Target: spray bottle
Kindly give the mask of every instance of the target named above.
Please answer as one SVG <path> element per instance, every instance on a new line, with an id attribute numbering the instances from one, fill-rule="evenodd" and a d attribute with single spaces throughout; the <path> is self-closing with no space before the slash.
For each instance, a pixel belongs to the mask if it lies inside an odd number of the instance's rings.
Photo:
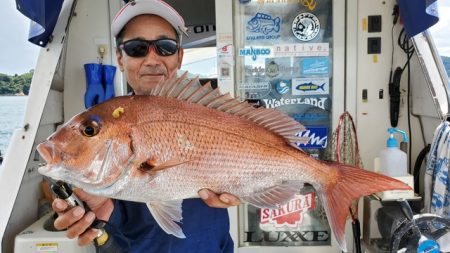
<path id="1" fill-rule="evenodd" d="M 407 166 L 407 157 L 406 153 L 399 149 L 398 141 L 394 137 L 395 132 L 402 134 L 403 138 L 402 142 L 406 143 L 408 140 L 405 132 L 396 128 L 388 128 L 388 133 L 389 131 L 390 136 L 387 140 L 387 147 L 380 152 L 380 170 L 379 172 L 385 175 L 393 177 L 399 177 L 408 175 Z"/>

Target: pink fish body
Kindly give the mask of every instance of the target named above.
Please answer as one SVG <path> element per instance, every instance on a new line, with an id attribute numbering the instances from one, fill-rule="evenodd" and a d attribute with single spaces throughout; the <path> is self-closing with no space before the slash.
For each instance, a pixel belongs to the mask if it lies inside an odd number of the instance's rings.
<path id="1" fill-rule="evenodd" d="M 305 129 L 302 125 L 278 111 L 254 107 L 213 90 L 208 86 L 198 88 L 193 80 L 186 84 L 183 76 L 159 85 L 150 96 L 127 96 L 114 98 L 81 113 L 73 118 L 37 148 L 48 165 L 39 169 L 40 173 L 55 179 L 65 181 L 94 194 L 120 199 L 145 202 L 161 227 L 168 233 L 184 239 L 184 235 L 177 223 L 182 219 L 181 205 L 183 198 L 196 198 L 199 189 L 208 188 L 216 192 L 227 192 L 239 196 L 241 200 L 261 208 L 274 208 L 289 201 L 301 188 L 305 182 L 314 186 L 322 200 L 331 227 L 341 248 L 346 249 L 344 232 L 346 219 L 351 201 L 374 192 L 396 189 L 410 189 L 405 184 L 388 177 L 349 166 L 325 163 L 312 158 L 298 149 L 296 143 L 306 141 L 295 135 Z"/>

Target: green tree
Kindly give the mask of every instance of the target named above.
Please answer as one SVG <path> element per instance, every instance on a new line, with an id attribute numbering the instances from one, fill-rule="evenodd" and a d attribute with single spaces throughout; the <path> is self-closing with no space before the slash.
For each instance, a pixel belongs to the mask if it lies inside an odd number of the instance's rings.
<path id="1" fill-rule="evenodd" d="M 22 93 L 28 95 L 31 83 L 32 78 L 34 73 L 34 69 L 26 73 L 20 75 L 16 74 L 12 76 L 6 74 L 0 73 L 0 95 L 11 95 L 20 94 Z"/>

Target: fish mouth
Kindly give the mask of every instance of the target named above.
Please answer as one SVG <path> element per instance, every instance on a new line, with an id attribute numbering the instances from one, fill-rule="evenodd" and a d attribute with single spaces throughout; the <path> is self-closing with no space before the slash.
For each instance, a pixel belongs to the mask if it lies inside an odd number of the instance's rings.
<path id="1" fill-rule="evenodd" d="M 48 164 L 56 164 L 61 162 L 62 161 L 61 156 L 62 154 L 59 152 L 58 151 L 51 142 L 47 141 L 44 142 L 39 144 L 36 148 L 40 155 L 45 161 Z"/>
<path id="2" fill-rule="evenodd" d="M 102 160 L 99 168 L 94 165 L 86 170 L 80 171 L 74 168 L 68 167 L 62 163 L 62 153 L 58 151 L 52 143 L 47 141 L 38 145 L 37 149 L 40 154 L 47 163 L 47 165 L 43 166 L 38 169 L 39 173 L 52 179 L 64 181 L 92 193 L 100 193 L 105 192 L 120 191 L 120 187 L 114 187 L 118 182 L 123 181 L 130 173 L 130 169 L 135 156 L 133 154 L 129 159 L 125 167 L 118 176 L 109 182 L 105 183 L 105 179 L 111 171 L 109 170 L 114 158 L 112 144 L 113 144 L 112 140 L 107 140 L 104 155 L 98 154 L 94 160 L 93 164 L 97 161 Z M 92 180 L 85 175 L 90 172 L 96 171 L 97 176 Z"/>

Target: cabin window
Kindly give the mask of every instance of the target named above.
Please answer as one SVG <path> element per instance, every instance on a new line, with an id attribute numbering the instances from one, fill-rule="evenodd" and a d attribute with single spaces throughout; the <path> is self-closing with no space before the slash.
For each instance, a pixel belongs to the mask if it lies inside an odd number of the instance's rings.
<path id="1" fill-rule="evenodd" d="M 439 5 L 440 21 L 431 28 L 413 37 L 413 41 L 418 58 L 424 72 L 426 81 L 430 90 L 439 118 L 446 119 L 450 112 L 450 95 L 449 78 L 448 73 L 450 73 L 448 62 L 450 54 L 450 45 L 448 40 L 450 37 L 450 33 L 448 30 L 449 17 L 450 11 L 449 12 L 450 4 L 448 1 L 438 1 Z"/>
<path id="2" fill-rule="evenodd" d="M 188 71 L 192 74 L 197 76 L 198 75 L 201 80 L 205 78 L 209 79 L 213 79 L 217 78 L 216 48 L 217 47 L 204 47 L 202 48 L 196 48 L 184 49 L 183 63 L 181 69 L 183 71 Z"/>

